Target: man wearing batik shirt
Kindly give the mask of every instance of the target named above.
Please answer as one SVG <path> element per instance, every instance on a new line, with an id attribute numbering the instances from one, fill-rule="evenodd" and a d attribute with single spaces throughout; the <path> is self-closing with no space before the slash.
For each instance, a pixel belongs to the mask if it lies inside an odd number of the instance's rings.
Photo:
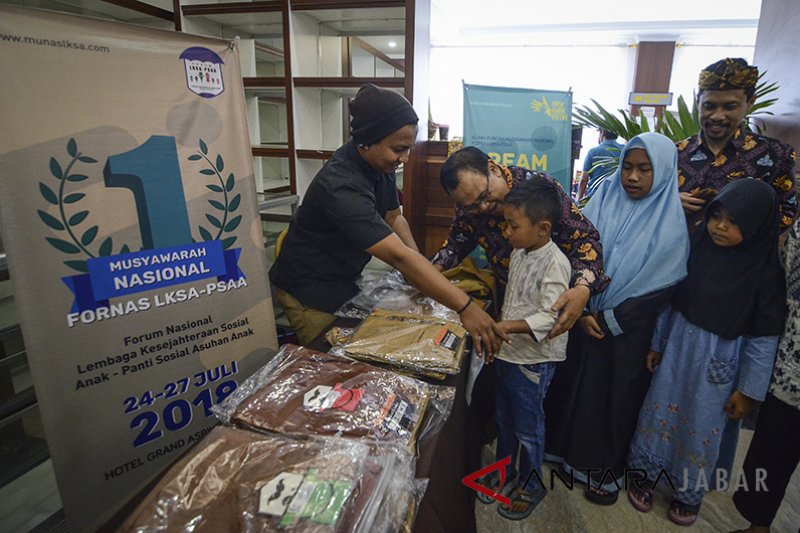
<path id="1" fill-rule="evenodd" d="M 590 296 L 603 291 L 610 281 L 603 271 L 602 249 L 598 232 L 587 218 L 583 216 L 558 183 L 552 177 L 519 167 L 505 167 L 496 163 L 476 147 L 467 147 L 451 155 L 444 164 L 440 173 L 441 186 L 457 203 L 457 210 L 446 240 L 432 261 L 440 270 L 455 267 L 477 246 L 482 246 L 502 290 L 507 282 L 511 245 L 505 236 L 506 222 L 503 216 L 503 201 L 507 193 L 517 184 L 537 174 L 544 177 L 559 192 L 561 199 L 561 218 L 553 229 L 552 237 L 570 261 L 573 272 L 570 288 L 555 304 L 554 309 L 559 312 L 559 318 L 550 335 L 555 336 L 568 330 L 581 315 Z"/>
<path id="2" fill-rule="evenodd" d="M 746 113 L 754 103 L 759 70 L 740 58 L 726 58 L 707 67 L 700 73 L 698 85 L 698 102 L 701 130 L 699 134 L 677 143 L 678 153 L 678 183 L 683 207 L 692 232 L 703 222 L 703 208 L 726 184 L 736 179 L 753 178 L 763 180 L 774 188 L 780 201 L 781 218 L 780 225 L 783 231 L 791 225 L 797 214 L 796 189 L 794 180 L 796 153 L 790 146 L 775 139 L 754 133 L 743 122 Z"/>

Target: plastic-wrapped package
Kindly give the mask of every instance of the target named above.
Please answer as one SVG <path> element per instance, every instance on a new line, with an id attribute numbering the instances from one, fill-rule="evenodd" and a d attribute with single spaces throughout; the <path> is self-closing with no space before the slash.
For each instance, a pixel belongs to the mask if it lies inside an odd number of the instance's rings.
<path id="1" fill-rule="evenodd" d="M 358 281 L 359 291 L 357 295 L 340 307 L 335 314 L 339 316 L 364 319 L 377 307 L 416 315 L 438 317 L 458 323 L 460 319 L 456 312 L 422 294 L 416 289 L 407 283 L 399 272 L 395 270 L 387 273 L 365 272 Z"/>
<path id="2" fill-rule="evenodd" d="M 357 328 L 331 327 L 325 335 L 325 339 L 331 346 L 327 353 L 345 357 L 347 356 L 345 346 L 352 338 Z M 412 377 L 423 376 L 441 380 L 446 379 L 446 374 L 439 372 L 434 372 L 426 369 L 416 368 L 412 371 L 404 367 L 398 367 L 381 361 L 373 360 L 369 362 L 377 366 L 390 369 L 396 372 Z"/>
<path id="3" fill-rule="evenodd" d="M 387 522 L 391 523 L 394 531 L 398 533 L 412 533 L 416 517 L 421 501 L 424 496 L 429 480 L 426 478 L 418 478 L 413 481 L 413 491 L 408 499 L 408 503 L 405 510 L 385 500 L 382 505 L 381 512 L 387 515 Z M 406 482 L 398 479 L 394 481 L 399 485 Z M 399 527 L 394 527 L 396 523 Z"/>
<path id="4" fill-rule="evenodd" d="M 349 341 L 355 332 L 354 328 L 336 327 L 331 327 L 325 335 L 325 339 L 333 348 L 344 344 Z"/>
<path id="5" fill-rule="evenodd" d="M 459 372 L 468 333 L 460 324 L 436 317 L 428 317 L 379 309 L 375 309 L 358 327 L 352 338 L 344 346 L 347 355 L 358 359 L 378 362 L 388 364 L 409 370 L 413 372 L 455 374 Z"/>
<path id="6" fill-rule="evenodd" d="M 374 456 L 383 468 L 382 475 L 374 485 L 374 493 L 382 495 L 378 498 L 372 498 L 369 505 L 361 511 L 362 506 L 355 506 L 359 511 L 358 519 L 352 524 L 352 531 L 360 533 L 411 533 L 418 509 L 428 484 L 428 479 L 414 479 L 413 466 L 411 470 L 406 466 L 408 453 L 394 454 L 395 446 L 387 447 L 379 442 L 372 446 Z"/>
<path id="7" fill-rule="evenodd" d="M 216 427 L 189 453 L 171 468 L 122 526 L 122 531 L 265 532 L 390 532 L 402 529 L 406 510 L 415 493 L 413 456 L 402 447 L 388 445 L 377 448 L 353 439 L 324 438 L 297 440 L 282 436 L 268 436 L 228 427 Z"/>
<path id="8" fill-rule="evenodd" d="M 419 435 L 437 429 L 449 414 L 454 396 L 454 388 L 431 385 L 419 380 L 347 358 L 292 345 L 285 345 L 272 361 L 245 381 L 230 397 L 212 409 L 225 422 L 252 429 L 298 435 L 333 435 L 393 442 L 413 447 Z"/>

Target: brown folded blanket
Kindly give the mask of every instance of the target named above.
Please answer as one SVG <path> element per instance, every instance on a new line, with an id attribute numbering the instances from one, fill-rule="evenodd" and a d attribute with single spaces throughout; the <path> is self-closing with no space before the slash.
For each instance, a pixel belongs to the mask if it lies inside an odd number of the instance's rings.
<path id="1" fill-rule="evenodd" d="M 421 373 L 438 372 L 448 374 L 455 374 L 459 373 L 467 332 L 460 324 L 434 317 L 427 317 L 376 309 L 361 324 L 352 338 L 344 347 L 348 355 L 360 359 L 385 363 Z"/>
<path id="2" fill-rule="evenodd" d="M 287 345 L 272 363 L 272 371 L 259 376 L 260 382 L 253 392 L 242 400 L 231 415 L 232 423 L 245 427 L 289 434 L 346 436 L 396 442 L 413 447 L 431 395 L 431 386 L 421 381 L 357 361 L 300 347 Z"/>
<path id="3" fill-rule="evenodd" d="M 193 450 L 174 465 L 122 526 L 123 531 L 185 531 L 218 533 L 223 532 L 259 531 L 270 532 L 287 531 L 308 533 L 350 531 L 370 501 L 382 468 L 369 457 L 370 448 L 358 441 L 338 439 L 294 440 L 281 436 L 268 436 L 227 427 L 217 427 Z"/>

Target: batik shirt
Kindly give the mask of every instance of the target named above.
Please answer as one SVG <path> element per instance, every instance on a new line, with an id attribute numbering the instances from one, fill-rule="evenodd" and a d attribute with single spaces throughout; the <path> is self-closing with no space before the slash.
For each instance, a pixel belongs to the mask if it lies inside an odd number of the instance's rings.
<path id="1" fill-rule="evenodd" d="M 750 177 L 763 180 L 774 188 L 779 198 L 781 214 L 780 226 L 782 231 L 790 227 L 797 215 L 796 187 L 794 181 L 796 153 L 790 146 L 775 139 L 757 134 L 743 127 L 736 131 L 733 137 L 720 153 L 715 156 L 704 142 L 701 133 L 677 143 L 678 155 L 678 183 L 680 191 L 695 194 L 704 189 L 713 189 L 715 195 L 728 183 L 737 179 Z"/>
<path id="2" fill-rule="evenodd" d="M 602 292 L 610 281 L 603 271 L 602 249 L 599 234 L 589 220 L 585 218 L 567 195 L 559 183 L 546 174 L 533 172 L 521 167 L 500 167 L 510 189 L 523 180 L 530 179 L 535 175 L 544 177 L 561 195 L 562 210 L 560 220 L 554 226 L 552 238 L 568 258 L 572 268 L 571 286 L 575 286 L 577 282 L 588 284 L 591 294 Z M 433 263 L 448 269 L 458 265 L 477 245 L 482 247 L 493 271 L 503 286 L 507 285 L 510 255 L 513 248 L 505 236 L 506 222 L 503 215 L 475 212 L 457 208 L 447 239 L 433 259 Z"/>
<path id="3" fill-rule="evenodd" d="M 785 247 L 786 287 L 787 291 L 786 300 L 788 312 L 785 329 L 780 341 L 770 388 L 770 392 L 779 399 L 795 408 L 800 410 L 800 219 L 793 226 Z"/>

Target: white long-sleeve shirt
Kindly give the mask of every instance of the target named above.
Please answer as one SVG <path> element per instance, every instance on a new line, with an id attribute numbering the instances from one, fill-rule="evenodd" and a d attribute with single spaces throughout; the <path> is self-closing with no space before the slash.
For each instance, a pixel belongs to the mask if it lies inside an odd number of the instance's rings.
<path id="1" fill-rule="evenodd" d="M 539 249 L 528 252 L 523 249 L 515 249 L 510 256 L 509 277 L 502 313 L 502 320 L 525 320 L 530 330 L 530 334 L 511 334 L 511 344 L 503 343 L 498 358 L 514 364 L 533 364 L 552 361 L 563 361 L 566 357 L 567 332 L 553 339 L 548 339 L 547 335 L 555 323 L 558 314 L 550 309 L 558 298 L 568 289 L 571 276 L 571 267 L 568 259 L 552 240 Z"/>

